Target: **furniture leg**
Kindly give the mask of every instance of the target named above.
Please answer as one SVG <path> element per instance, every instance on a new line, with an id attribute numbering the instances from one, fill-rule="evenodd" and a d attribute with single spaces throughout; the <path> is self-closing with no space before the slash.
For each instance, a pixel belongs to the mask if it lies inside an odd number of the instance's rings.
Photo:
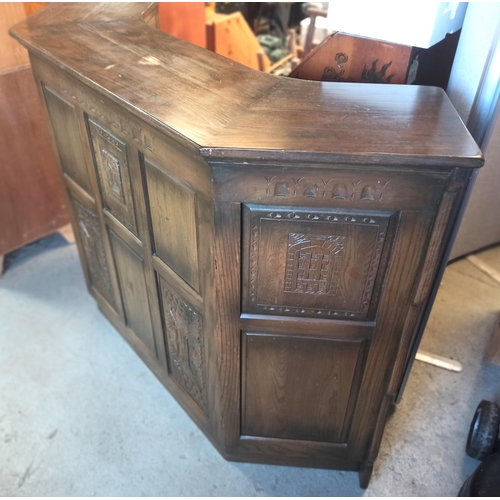
<path id="1" fill-rule="evenodd" d="M 372 474 L 373 468 L 373 462 L 371 462 L 365 461 L 367 462 L 363 462 L 359 471 L 359 483 L 361 488 L 365 489 L 367 488 Z"/>

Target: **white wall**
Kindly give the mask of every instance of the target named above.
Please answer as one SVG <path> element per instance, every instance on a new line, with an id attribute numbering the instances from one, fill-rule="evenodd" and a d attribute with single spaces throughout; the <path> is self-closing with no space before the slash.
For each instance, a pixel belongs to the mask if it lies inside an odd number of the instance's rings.
<path id="1" fill-rule="evenodd" d="M 377 39 L 399 44 L 427 48 L 442 40 L 447 33 L 453 33 L 461 28 L 467 7 L 467 2 L 441 2 L 430 0 L 415 2 L 388 0 L 369 1 L 365 0 L 334 0 L 329 3 L 327 22 L 330 31 L 339 31 L 355 35 Z"/>
<path id="2" fill-rule="evenodd" d="M 500 242 L 500 124 L 498 96 L 499 92 L 500 54 L 499 40 L 500 32 L 500 3 L 469 3 L 457 51 L 447 92 L 460 115 L 477 141 L 481 141 L 486 129 L 486 136 L 480 146 L 482 147 L 486 162 L 479 172 L 451 254 L 452 259 Z"/>
<path id="3" fill-rule="evenodd" d="M 471 2 L 468 6 L 448 86 L 447 93 L 465 124 L 468 119 L 490 49 L 500 18 L 500 2 Z"/>

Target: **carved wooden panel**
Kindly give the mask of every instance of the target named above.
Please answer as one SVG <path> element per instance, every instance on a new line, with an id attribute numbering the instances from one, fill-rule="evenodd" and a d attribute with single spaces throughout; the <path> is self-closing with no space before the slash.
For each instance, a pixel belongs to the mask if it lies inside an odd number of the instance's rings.
<path id="1" fill-rule="evenodd" d="M 202 409 L 207 412 L 204 353 L 204 346 L 201 314 L 172 289 L 163 278 L 159 277 L 159 283 L 161 294 L 164 327 L 168 353 L 169 367 L 171 375 L 185 390 Z"/>
<path id="2" fill-rule="evenodd" d="M 98 218 L 96 214 L 73 197 L 72 201 L 82 241 L 83 250 L 88 268 L 91 285 L 115 308 L 116 308 L 108 264 L 104 248 Z"/>
<path id="3" fill-rule="evenodd" d="M 89 194 L 93 195 L 89 176 L 81 143 L 78 124 L 77 112 L 73 105 L 62 99 L 57 95 L 48 87 L 44 87 L 44 93 L 56 144 L 58 151 L 62 168 L 65 174 L 75 182 Z"/>
<path id="4" fill-rule="evenodd" d="M 144 160 L 154 244 L 154 251 L 165 263 L 194 289 L 199 292 L 198 253 L 196 203 L 196 193 L 191 187 L 169 174 L 164 170 L 147 159 Z"/>
<path id="5" fill-rule="evenodd" d="M 243 311 L 264 314 L 279 314 L 341 318 L 367 318 L 369 311 L 374 312 L 376 304 L 372 304 L 372 296 L 377 298 L 381 279 L 377 280 L 380 265 L 384 247 L 388 250 L 386 243 L 391 213 L 329 210 L 299 208 L 285 211 L 283 207 L 246 205 L 244 209 L 243 280 Z"/>
<path id="6" fill-rule="evenodd" d="M 365 180 L 362 178 L 351 177 L 351 179 L 341 179 L 329 178 L 325 176 L 320 180 L 302 176 L 275 176 L 264 177 L 266 184 L 266 197 L 317 198 L 324 199 L 333 199 L 353 201 L 373 201 L 382 202 L 387 187 L 391 181 L 389 180 Z"/>
<path id="7" fill-rule="evenodd" d="M 143 260 L 111 230 L 109 230 L 110 240 L 113 252 L 124 309 L 126 323 L 149 350 L 152 354 L 156 356 L 155 342 L 151 319 L 150 310 L 143 267 Z"/>
<path id="8" fill-rule="evenodd" d="M 103 206 L 107 210 L 130 231 L 137 236 L 136 218 L 130 180 L 129 167 L 126 148 L 126 144 L 91 119 L 87 119 L 92 146 L 93 157 L 97 169 Z"/>
<path id="9" fill-rule="evenodd" d="M 386 169 L 362 171 L 335 164 L 332 169 L 289 169 L 285 172 L 276 168 L 256 169 L 239 163 L 238 167 L 245 171 L 245 177 L 241 178 L 240 171 L 235 168 L 220 167 L 214 171 L 214 184 L 218 195 L 225 201 L 233 201 L 251 203 L 264 203 L 294 206 L 328 207 L 345 209 L 354 208 L 361 210 L 427 210 L 438 203 L 446 181 L 449 176 L 448 172 L 427 174 L 391 172 Z"/>
<path id="10" fill-rule="evenodd" d="M 350 417 L 358 392 L 361 373 L 362 339 L 350 341 L 306 336 L 253 333 L 243 333 L 242 386 L 242 435 L 327 442 L 345 442 L 350 422 Z"/>

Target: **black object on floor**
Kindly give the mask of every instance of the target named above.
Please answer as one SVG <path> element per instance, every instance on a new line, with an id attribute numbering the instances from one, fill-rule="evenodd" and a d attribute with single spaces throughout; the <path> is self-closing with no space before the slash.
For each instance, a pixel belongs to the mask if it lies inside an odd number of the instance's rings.
<path id="1" fill-rule="evenodd" d="M 466 447 L 466 451 L 469 456 L 478 460 L 485 460 L 493 451 L 498 437 L 500 421 L 500 409 L 498 405 L 490 401 L 482 400 L 477 408 L 471 424 Z"/>
<path id="2" fill-rule="evenodd" d="M 458 495 L 460 497 L 496 497 L 500 496 L 500 452 L 492 455 L 482 462 L 475 471 L 466 481 L 462 487 Z"/>

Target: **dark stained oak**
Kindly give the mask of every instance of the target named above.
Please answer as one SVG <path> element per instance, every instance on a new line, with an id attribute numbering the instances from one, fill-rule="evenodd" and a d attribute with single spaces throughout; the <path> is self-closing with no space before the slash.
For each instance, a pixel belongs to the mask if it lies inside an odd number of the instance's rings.
<path id="1" fill-rule="evenodd" d="M 480 166 L 482 162 L 479 149 L 463 126 L 442 89 L 416 86 L 383 86 L 368 83 L 360 94 L 358 84 L 347 83 L 339 85 L 282 78 L 257 72 L 203 49 L 167 35 L 145 24 L 139 17 L 145 5 L 126 6 L 112 3 L 96 5 L 85 4 L 49 6 L 19 24 L 11 31 L 32 53 L 42 56 L 57 66 L 67 67 L 70 74 L 128 110 L 134 112 L 145 121 L 202 147 L 202 155 L 210 157 L 253 156 L 261 150 L 273 150 L 274 156 L 283 158 L 293 152 L 302 160 L 315 157 L 315 153 L 323 153 L 324 157 L 351 160 L 358 154 L 368 161 L 378 158 L 400 164 L 412 159 L 412 166 L 431 164 Z"/>
<path id="2" fill-rule="evenodd" d="M 242 385 L 242 426 L 241 431 L 243 435 L 340 443 L 343 436 L 347 434 L 350 421 L 348 409 L 350 397 L 355 398 L 356 390 L 352 391 L 356 369 L 361 353 L 361 340 L 355 341 L 300 336 L 290 333 L 280 335 L 243 332 Z"/>
<path id="3" fill-rule="evenodd" d="M 360 485 L 367 487 L 380 444 L 388 410 L 402 390 L 436 290 L 465 195 L 475 171 L 483 162 L 481 153 L 444 93 L 436 88 L 299 81 L 260 73 L 155 30 L 157 18 L 154 4 L 62 4 L 46 7 L 13 28 L 10 33 L 28 48 L 38 88 L 49 118 L 62 169 L 61 177 L 70 196 L 73 222 L 87 285 L 102 311 L 171 393 L 224 457 L 231 460 L 360 471 Z"/>

